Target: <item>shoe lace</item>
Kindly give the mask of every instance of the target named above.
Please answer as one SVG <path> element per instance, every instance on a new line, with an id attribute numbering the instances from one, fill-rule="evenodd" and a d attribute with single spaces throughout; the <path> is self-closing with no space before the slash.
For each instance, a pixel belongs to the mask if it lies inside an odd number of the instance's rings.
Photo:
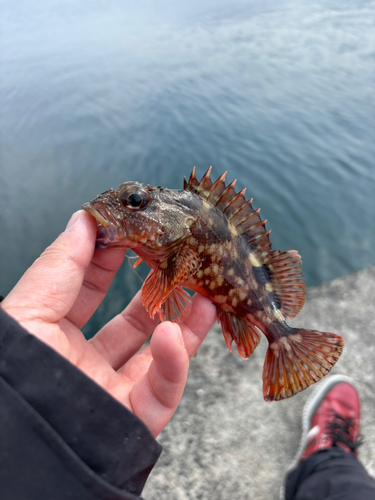
<path id="1" fill-rule="evenodd" d="M 336 446 L 339 442 L 344 444 L 354 453 L 360 445 L 363 444 L 363 439 L 360 435 L 355 441 L 354 436 L 354 418 L 345 418 L 335 412 L 334 413 L 333 417 L 327 424 L 327 432 L 332 440 L 332 446 Z"/>

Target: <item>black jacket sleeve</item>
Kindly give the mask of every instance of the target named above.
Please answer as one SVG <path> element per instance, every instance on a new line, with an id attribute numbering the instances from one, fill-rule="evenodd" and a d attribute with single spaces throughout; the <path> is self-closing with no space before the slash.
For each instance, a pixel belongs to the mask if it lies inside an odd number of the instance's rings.
<path id="1" fill-rule="evenodd" d="M 161 451 L 161 447 L 154 439 L 145 425 L 135 416 L 83 373 L 48 346 L 26 331 L 2 310 L 0 305 L 0 499 L 5 500 L 108 500 L 139 499 L 145 482 Z"/>

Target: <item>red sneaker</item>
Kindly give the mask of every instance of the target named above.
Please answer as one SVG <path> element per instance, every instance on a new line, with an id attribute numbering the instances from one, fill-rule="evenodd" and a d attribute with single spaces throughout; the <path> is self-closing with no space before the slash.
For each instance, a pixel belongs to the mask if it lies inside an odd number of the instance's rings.
<path id="1" fill-rule="evenodd" d="M 308 459 L 311 455 L 319 451 L 331 448 L 333 446 L 339 446 L 349 453 L 356 453 L 356 449 L 361 443 L 359 436 L 360 414 L 360 400 L 352 378 L 342 375 L 335 375 L 326 378 L 315 390 L 305 404 L 302 420 L 303 426 L 302 435 L 298 451 L 292 463 L 288 469 L 288 473 L 297 466 L 299 461 Z M 284 484 L 280 492 L 280 498 L 284 499 Z"/>

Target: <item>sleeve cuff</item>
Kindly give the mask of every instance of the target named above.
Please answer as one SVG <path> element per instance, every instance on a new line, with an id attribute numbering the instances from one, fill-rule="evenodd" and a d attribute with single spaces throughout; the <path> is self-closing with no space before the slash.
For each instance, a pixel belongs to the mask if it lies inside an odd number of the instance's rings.
<path id="1" fill-rule="evenodd" d="M 16 321 L 5 313 L 0 306 L 0 378 L 26 402 L 58 435 L 74 454 L 90 468 L 92 472 L 111 485 L 139 496 L 150 472 L 161 452 L 161 446 L 157 443 L 148 429 L 138 418 L 82 372 L 52 349 L 22 328 Z"/>

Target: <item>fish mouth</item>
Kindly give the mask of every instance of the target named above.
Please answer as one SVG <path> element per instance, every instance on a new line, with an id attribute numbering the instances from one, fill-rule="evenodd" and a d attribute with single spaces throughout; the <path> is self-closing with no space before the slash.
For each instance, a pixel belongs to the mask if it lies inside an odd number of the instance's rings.
<path id="1" fill-rule="evenodd" d="M 109 246 L 132 246 L 126 237 L 126 233 L 118 221 L 114 220 L 110 213 L 106 210 L 105 206 L 94 206 L 93 202 L 89 202 L 82 205 L 82 208 L 96 219 L 97 223 L 97 227 L 96 248 L 106 248 Z"/>

